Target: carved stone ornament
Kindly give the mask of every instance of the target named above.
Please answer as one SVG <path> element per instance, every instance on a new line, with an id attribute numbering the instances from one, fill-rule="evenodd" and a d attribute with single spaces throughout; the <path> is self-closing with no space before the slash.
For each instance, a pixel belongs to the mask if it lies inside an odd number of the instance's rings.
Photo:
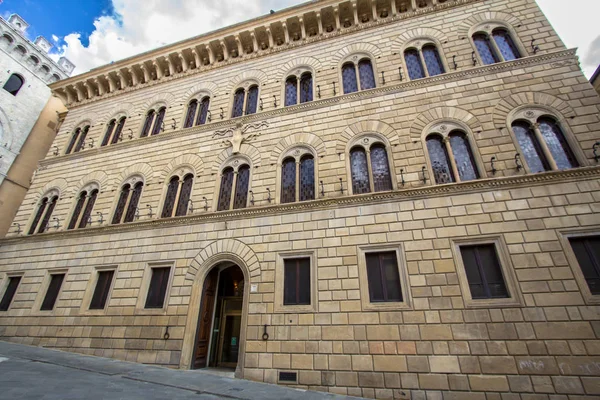
<path id="1" fill-rule="evenodd" d="M 524 115 L 529 118 L 533 118 L 537 115 L 536 114 L 534 111 L 528 110 L 530 111 L 526 111 Z"/>
<path id="2" fill-rule="evenodd" d="M 242 123 L 237 123 L 235 127 L 231 127 L 221 130 L 216 131 L 211 137 L 222 136 L 231 133 L 232 137 L 228 139 L 223 139 L 223 144 L 227 146 L 231 145 L 233 147 L 232 154 L 238 154 L 240 151 L 241 144 L 248 142 L 254 139 L 260 135 L 260 132 L 255 133 L 244 136 L 245 133 L 250 129 L 258 129 L 262 127 L 268 127 L 269 125 L 267 121 L 260 121 L 262 122 L 253 123 L 243 126 Z"/>

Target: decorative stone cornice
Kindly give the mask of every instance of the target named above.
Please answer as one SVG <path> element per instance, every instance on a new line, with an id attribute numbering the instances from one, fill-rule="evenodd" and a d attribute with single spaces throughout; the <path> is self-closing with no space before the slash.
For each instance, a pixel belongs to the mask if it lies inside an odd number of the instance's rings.
<path id="1" fill-rule="evenodd" d="M 352 34 L 358 32 L 383 26 L 393 23 L 479 2 L 485 0 L 447 0 L 449 1 L 424 8 L 397 14 L 383 19 L 379 18 L 345 28 L 340 28 L 331 32 L 324 32 L 315 36 L 308 36 L 298 41 L 292 41 L 263 50 L 259 50 L 241 57 L 229 57 L 221 61 L 212 62 L 208 65 L 187 69 L 169 76 L 161 76 L 154 80 L 97 95 L 68 104 L 71 109 L 145 88 L 164 83 L 211 71 L 220 68 L 295 49 L 299 47 Z M 192 38 L 110 64 L 95 69 L 72 78 L 63 80 L 50 86 L 53 91 L 66 90 L 70 86 L 74 87 L 88 80 L 93 80 L 100 76 L 118 72 L 122 69 L 130 69 L 135 65 L 151 62 L 174 53 L 180 54 L 185 50 L 195 51 L 196 47 L 230 36 L 239 37 L 240 32 L 249 31 L 253 32 L 259 28 L 294 17 L 302 18 L 302 15 L 311 12 L 319 14 L 322 9 L 330 6 L 335 7 L 339 5 L 339 0 L 322 0 L 309 2 L 279 12 Z"/>
<path id="2" fill-rule="evenodd" d="M 27 243 L 95 235 L 112 234 L 138 230 L 159 229 L 166 227 L 207 223 L 226 222 L 250 218 L 295 213 L 303 211 L 317 211 L 358 206 L 366 206 L 391 202 L 420 200 L 435 197 L 480 193 L 492 190 L 503 190 L 593 179 L 600 179 L 600 166 L 593 166 L 561 171 L 553 171 L 544 173 L 505 177 L 483 179 L 466 182 L 427 186 L 418 188 L 402 189 L 386 192 L 357 195 L 348 195 L 332 198 L 326 198 L 310 201 L 263 206 L 259 206 L 242 209 L 188 215 L 188 216 L 149 220 L 117 225 L 110 225 L 65 231 L 51 232 L 28 236 L 8 237 L 0 240 L 0 246 L 25 242 Z"/>
<path id="3" fill-rule="evenodd" d="M 168 140 L 176 136 L 183 138 L 206 132 L 222 129 L 232 128 L 239 124 L 245 124 L 255 121 L 264 120 L 281 115 L 298 113 L 318 109 L 365 99 L 373 98 L 383 95 L 399 93 L 410 90 L 434 86 L 442 83 L 458 81 L 470 77 L 483 76 L 525 67 L 551 63 L 551 66 L 555 64 L 574 63 L 578 62 L 575 49 L 570 49 L 527 57 L 516 60 L 451 72 L 436 76 L 412 81 L 408 81 L 393 85 L 381 86 L 376 88 L 303 103 L 297 105 L 279 108 L 241 117 L 228 119 L 184 129 L 175 130 L 143 138 L 138 138 L 103 147 L 85 150 L 67 155 L 52 156 L 41 161 L 39 165 L 45 167 L 55 164 L 83 158 L 89 156 L 122 150 L 128 148 Z"/>

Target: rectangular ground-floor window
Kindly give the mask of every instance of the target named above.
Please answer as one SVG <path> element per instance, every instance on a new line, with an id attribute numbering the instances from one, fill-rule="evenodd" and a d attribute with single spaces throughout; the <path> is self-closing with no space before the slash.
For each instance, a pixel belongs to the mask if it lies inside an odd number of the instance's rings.
<path id="1" fill-rule="evenodd" d="M 485 299 L 506 298 L 510 297 L 505 282 L 500 264 L 494 244 L 481 244 L 477 245 L 468 245 L 460 246 L 460 250 L 468 281 L 472 299 Z"/>
<path id="2" fill-rule="evenodd" d="M 305 258 L 284 259 L 284 305 L 310 305 L 311 301 L 310 268 L 310 258 Z"/>
<path id="3" fill-rule="evenodd" d="M 392 252 L 375 252 L 366 254 L 366 262 L 369 291 L 369 297 L 371 302 L 399 302 L 403 301 L 402 291 L 396 253 Z"/>
<path id="4" fill-rule="evenodd" d="M 114 275 L 114 270 L 107 270 L 103 271 L 98 271 L 97 283 L 90 303 L 89 310 L 101 310 L 105 308 L 108 297 L 111 287 Z"/>
<path id="5" fill-rule="evenodd" d="M 1 301 L 0 302 L 0 311 L 7 311 L 11 304 L 21 280 L 21 276 L 13 276 L 8 278 L 8 284 L 5 291 Z"/>
<path id="6" fill-rule="evenodd" d="M 171 267 L 152 267 L 152 273 L 151 280 L 148 288 L 148 292 L 145 304 L 145 308 L 149 309 L 152 308 L 163 308 L 169 281 Z"/>
<path id="7" fill-rule="evenodd" d="M 59 294 L 63 282 L 65 277 L 64 273 L 59 274 L 51 274 L 50 280 L 47 291 L 41 306 L 39 310 L 45 311 L 49 311 L 53 310 Z"/>
<path id="8" fill-rule="evenodd" d="M 600 236 L 584 236 L 582 237 L 570 237 L 569 240 L 586 283 L 592 295 L 600 295 Z"/>

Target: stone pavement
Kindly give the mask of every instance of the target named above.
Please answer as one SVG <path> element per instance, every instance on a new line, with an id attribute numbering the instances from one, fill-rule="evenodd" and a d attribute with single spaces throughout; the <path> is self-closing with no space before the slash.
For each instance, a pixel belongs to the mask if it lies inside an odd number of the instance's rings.
<path id="1" fill-rule="evenodd" d="M 304 399 L 350 400 L 357 398 L 324 393 L 300 390 L 213 375 L 200 371 L 175 370 L 65 352 L 4 342 L 0 342 L 0 400 L 7 400 L 98 400 L 102 399 L 119 400 L 196 400 L 231 399 L 289 400 Z"/>

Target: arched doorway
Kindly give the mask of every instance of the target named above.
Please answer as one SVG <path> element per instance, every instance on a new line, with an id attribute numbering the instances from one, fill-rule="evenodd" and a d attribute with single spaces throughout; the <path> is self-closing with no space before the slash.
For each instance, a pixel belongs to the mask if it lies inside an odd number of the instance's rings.
<path id="1" fill-rule="evenodd" d="M 244 275 L 239 266 L 231 262 L 221 262 L 213 267 L 207 274 L 203 284 L 197 330 L 192 362 L 192 369 L 211 367 L 230 368 L 236 369 L 241 351 L 242 317 L 245 280 Z"/>

